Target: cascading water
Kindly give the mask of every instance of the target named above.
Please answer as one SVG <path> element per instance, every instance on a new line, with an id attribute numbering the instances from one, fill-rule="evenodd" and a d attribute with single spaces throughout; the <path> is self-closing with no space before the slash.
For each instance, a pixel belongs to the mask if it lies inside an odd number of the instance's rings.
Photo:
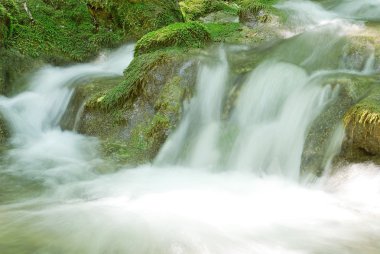
<path id="1" fill-rule="evenodd" d="M 176 131 L 169 137 L 153 164 L 109 174 L 97 175 L 93 169 L 99 162 L 96 150 L 96 140 L 58 129 L 58 122 L 64 111 L 76 80 L 90 76 L 120 75 L 132 58 L 132 46 L 128 46 L 94 63 L 64 68 L 47 67 L 38 72 L 31 80 L 29 90 L 11 98 L 0 98 L 1 110 L 12 128 L 11 147 L 1 168 L 0 187 L 6 194 L 0 194 L 0 253 L 61 253 L 214 254 L 296 254 L 349 253 L 378 254 L 380 249 L 380 171 L 375 165 L 352 165 L 342 169 L 337 174 L 312 181 L 305 181 L 300 170 L 302 152 L 307 133 L 314 120 L 332 102 L 336 100 L 339 86 L 324 85 L 323 78 L 342 73 L 364 76 L 377 73 L 371 51 L 363 69 L 355 69 L 342 62 L 346 34 L 360 28 L 363 24 L 347 20 L 341 5 L 325 1 L 330 11 L 311 1 L 289 1 L 277 6 L 293 13 L 299 27 L 291 26 L 289 34 L 303 33 L 284 41 L 271 50 L 251 73 L 245 75 L 240 87 L 231 94 L 234 79 L 230 71 L 228 56 L 229 50 L 220 50 L 214 63 L 203 63 L 199 71 L 196 94 L 185 106 L 184 116 Z M 342 126 L 335 131 L 325 155 L 326 167 L 342 141 Z M 299 14 L 305 6 L 312 8 L 306 20 Z M 361 8 L 372 1 L 363 1 L 361 6 L 356 1 L 354 10 Z M 233 104 L 232 111 L 226 105 L 228 101 Z M 33 192 L 30 197 L 19 192 Z M 350 11 L 350 18 L 358 14 L 354 11 Z"/>

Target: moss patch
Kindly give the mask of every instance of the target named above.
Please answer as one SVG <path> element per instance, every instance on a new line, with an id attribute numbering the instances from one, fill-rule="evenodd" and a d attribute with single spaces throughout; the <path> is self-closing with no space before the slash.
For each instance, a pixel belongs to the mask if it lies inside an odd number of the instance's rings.
<path id="1" fill-rule="evenodd" d="M 278 14 L 278 12 L 273 6 L 274 4 L 278 2 L 278 0 L 241 0 L 240 2 L 241 8 L 239 12 L 239 17 L 241 22 L 259 22 L 264 23 L 270 21 L 272 12 L 273 13 Z"/>
<path id="2" fill-rule="evenodd" d="M 42 58 L 47 61 L 56 64 L 74 61 L 84 61 L 95 55 L 102 47 L 109 47 L 120 43 L 123 35 L 115 31 L 110 31 L 102 28 L 96 29 L 91 16 L 84 1 L 72 0 L 63 1 L 55 0 L 48 1 L 36 0 L 28 1 L 28 7 L 33 17 L 32 21 L 23 9 L 16 18 L 17 22 L 14 26 L 11 40 L 8 44 L 8 46 L 18 50 L 23 54 L 37 58 Z"/>
<path id="3" fill-rule="evenodd" d="M 237 23 L 206 23 L 205 26 L 211 35 L 212 40 L 216 42 L 222 42 L 235 43 L 239 42 L 244 35 L 243 34 L 244 28 L 241 24 Z"/>
<path id="4" fill-rule="evenodd" d="M 345 125 L 352 124 L 359 124 L 366 125 L 364 124 L 375 125 L 380 124 L 380 89 L 376 88 L 371 91 L 370 95 L 362 100 L 351 108 L 346 114 L 344 120 Z"/>
<path id="5" fill-rule="evenodd" d="M 20 11 L 18 6 L 14 0 L 3 0 L 0 4 L 0 47 L 6 47 L 10 38 L 12 37 L 13 32 L 15 23 L 17 23 L 16 15 L 17 16 L 18 16 Z"/>
<path id="6" fill-rule="evenodd" d="M 148 32 L 158 29 L 172 23 L 183 21 L 183 18 L 176 0 L 110 0 L 106 1 L 94 0 L 86 0 L 89 6 L 94 18 L 99 23 L 107 24 L 108 26 L 122 28 L 127 38 L 134 39 L 139 38 Z"/>
<path id="7" fill-rule="evenodd" d="M 193 52 L 179 49 L 173 48 L 166 50 L 162 50 L 147 54 L 144 54 L 134 58 L 134 59 L 124 73 L 125 78 L 123 82 L 122 82 L 114 88 L 104 93 L 99 94 L 93 97 L 86 105 L 87 108 L 100 109 L 106 111 L 113 111 L 118 108 L 119 109 L 128 106 L 132 103 L 134 98 L 143 97 L 146 87 L 149 83 L 146 78 L 146 73 L 154 70 L 160 66 L 163 66 L 174 61 L 179 62 L 188 57 Z"/>
<path id="8" fill-rule="evenodd" d="M 181 10 L 186 20 L 189 21 L 196 20 L 210 13 L 220 11 L 234 15 L 238 15 L 239 7 L 236 3 L 230 3 L 226 1 L 210 0 L 186 0 L 181 2 L 180 1 Z"/>
<path id="9" fill-rule="evenodd" d="M 87 101 L 79 124 L 78 132 L 99 137 L 102 144 L 102 151 L 106 157 L 118 162 L 134 165 L 150 161 L 154 158 L 163 143 L 180 118 L 183 100 L 191 94 L 191 87 L 195 86 L 196 69 L 185 63 L 194 63 L 190 59 L 192 52 L 175 49 L 169 49 L 138 56 L 125 71 L 124 81 L 115 87 L 95 95 Z"/>
<path id="10" fill-rule="evenodd" d="M 186 23 L 175 23 L 160 29 L 156 31 L 151 32 L 147 34 L 138 41 L 136 47 L 135 52 L 135 56 L 154 51 L 160 49 L 170 47 L 188 47 L 197 48 L 202 47 L 211 40 L 209 33 L 203 25 L 197 22 L 190 22 Z"/>

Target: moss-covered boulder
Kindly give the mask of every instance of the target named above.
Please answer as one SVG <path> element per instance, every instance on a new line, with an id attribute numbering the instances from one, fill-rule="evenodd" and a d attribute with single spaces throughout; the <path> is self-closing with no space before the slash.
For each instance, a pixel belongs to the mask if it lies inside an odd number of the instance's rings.
<path id="1" fill-rule="evenodd" d="M 81 120 L 80 118 L 84 110 L 85 105 L 88 99 L 98 94 L 103 93 L 113 88 L 123 81 L 123 77 L 117 77 L 113 77 L 91 78 L 77 81 L 74 85 L 76 87 L 64 114 L 61 119 L 60 126 L 65 130 L 72 130 L 76 131 Z"/>
<path id="2" fill-rule="evenodd" d="M 370 93 L 374 85 L 374 80 L 369 77 L 346 74 L 340 74 L 325 78 L 322 80 L 316 82 L 321 82 L 335 90 L 336 96 L 326 107 L 323 111 L 313 122 L 308 132 L 305 142 L 302 157 L 301 168 L 303 172 L 312 173 L 319 176 L 323 173 L 325 168 L 332 159 L 331 155 L 338 155 L 341 140 L 335 140 L 343 137 L 342 123 L 347 111 L 359 101 Z M 348 157 L 344 158 L 341 154 L 340 159 L 350 160 Z M 342 136 L 334 137 L 335 133 L 342 134 Z M 337 151 L 331 151 L 331 149 L 337 149 Z M 331 142 L 338 142 L 336 144 Z"/>
<path id="3" fill-rule="evenodd" d="M 217 0 L 185 0 L 180 2 L 181 12 L 182 10 L 183 15 L 187 21 L 192 21 L 197 20 L 203 17 L 204 18 L 209 14 L 219 12 L 223 15 L 228 14 L 233 16 L 237 16 L 239 10 L 239 6 L 235 3 L 227 1 Z"/>
<path id="4" fill-rule="evenodd" d="M 26 5 L 32 16 L 30 17 L 24 9 L 20 10 L 20 14 L 16 17 L 18 23 L 14 25 L 13 34 L 8 47 L 15 49 L 25 55 L 41 59 L 54 64 L 62 64 L 75 61 L 86 61 L 97 54 L 99 50 L 105 47 L 111 47 L 120 43 L 122 39 L 121 33 L 117 31 L 110 31 L 104 28 L 96 29 L 93 19 L 84 1 L 70 0 L 65 1 L 55 0 L 48 1 L 38 0 L 29 0 Z"/>
<path id="5" fill-rule="evenodd" d="M 18 7 L 14 1 L 12 0 L 6 0 L 8 1 L 1 2 L 0 5 L 0 47 L 5 47 L 7 43 L 9 37 L 11 37 L 15 20 L 15 19 L 11 13 L 18 12 Z"/>
<path id="6" fill-rule="evenodd" d="M 86 0 L 93 17 L 98 25 L 102 24 L 112 28 L 122 28 L 127 38 L 132 39 L 137 39 L 147 33 L 176 22 L 181 22 L 183 19 L 177 0 L 167 0 L 163 1 L 159 0 L 123 0 L 125 1 L 115 0 L 102 1 L 98 0 Z"/>
<path id="7" fill-rule="evenodd" d="M 272 20 L 274 17 L 274 13 L 276 12 L 273 6 L 277 1 L 278 0 L 241 0 L 241 7 L 239 11 L 239 18 L 240 22 L 251 27 L 253 27 L 260 23 L 265 23 Z"/>
<path id="8" fill-rule="evenodd" d="M 184 47 L 197 48 L 205 46 L 208 42 L 212 41 L 209 33 L 203 25 L 197 22 L 189 22 L 187 23 L 175 23 L 155 31 L 148 33 L 137 42 L 135 52 L 135 56 L 142 54 L 151 52 L 159 49 L 171 47 Z"/>
<path id="9" fill-rule="evenodd" d="M 101 49 L 105 47 L 112 47 L 120 44 L 123 40 L 123 34 L 120 30 L 112 30 L 101 26 L 97 27 L 89 11 L 85 1 L 69 0 L 65 1 L 57 0 L 32 0 L 26 1 L 2 0 L 0 3 L 0 94 L 8 94 L 16 90 L 14 83 L 21 78 L 26 72 L 31 71 L 43 63 L 50 63 L 56 65 L 60 65 L 80 61 L 86 61 L 96 56 Z"/>
<path id="10" fill-rule="evenodd" d="M 76 130 L 80 133 L 98 137 L 101 141 L 104 154 L 117 161 L 130 164 L 138 164 L 152 160 L 171 131 L 176 126 L 182 111 L 182 103 L 185 98 L 189 97 L 195 84 L 196 72 L 196 62 L 191 52 L 177 49 L 162 50 L 137 56 L 126 70 L 123 80 L 104 89 L 101 81 L 86 85 L 90 92 L 91 96 L 84 96 L 82 92 L 77 92 L 78 97 L 85 100 L 79 103 L 74 101 L 73 107 L 81 108 L 77 105 L 83 105 L 82 110 L 74 114 L 77 120 L 75 125 Z M 98 88 L 103 91 L 91 93 Z M 73 120 L 70 125 L 73 126 Z"/>
<path id="11" fill-rule="evenodd" d="M 351 161 L 360 161 L 371 160 L 380 163 L 380 90 L 378 87 L 380 83 L 379 81 L 373 80 L 375 85 L 367 97 L 366 97 L 353 106 L 345 115 L 344 120 L 347 138 L 344 145 L 344 156 Z"/>
<path id="12" fill-rule="evenodd" d="M 0 153 L 1 153 L 7 143 L 8 140 L 10 136 L 8 124 L 6 122 L 3 116 L 0 113 Z"/>

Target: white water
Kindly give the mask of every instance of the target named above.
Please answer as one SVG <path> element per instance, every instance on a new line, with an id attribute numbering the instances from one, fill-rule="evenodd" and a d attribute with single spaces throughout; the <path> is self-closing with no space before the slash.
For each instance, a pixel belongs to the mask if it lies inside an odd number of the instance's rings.
<path id="1" fill-rule="evenodd" d="M 121 48 L 111 54 L 104 54 L 92 63 L 82 64 L 64 68 L 48 66 L 35 73 L 31 78 L 28 90 L 12 98 L 0 97 L 0 109 L 7 119 L 10 125 L 12 134 L 11 143 L 14 148 L 9 151 L 9 158 L 15 162 L 6 170 L 13 174 L 27 175 L 32 178 L 39 178 L 45 181 L 52 181 L 53 183 L 69 181 L 86 176 L 90 173 L 92 167 L 96 161 L 96 141 L 71 132 L 64 132 L 57 126 L 64 112 L 72 94 L 75 82 L 83 78 L 102 76 L 121 76 L 124 70 L 133 59 L 133 44 Z"/>
<path id="2" fill-rule="evenodd" d="M 265 59 L 257 68 L 247 75 L 242 83 L 232 112 L 225 112 L 225 105 L 231 86 L 230 66 L 223 48 L 216 55 L 218 60 L 211 64 L 202 64 L 199 71 L 196 94 L 185 106 L 185 113 L 179 126 L 163 147 L 154 164 L 132 169 L 126 169 L 110 174 L 98 175 L 94 169 L 99 165 L 95 139 L 60 130 L 57 124 L 68 102 L 74 81 L 88 76 L 120 75 L 131 60 L 131 47 L 122 48 L 99 62 L 65 68 L 46 67 L 31 79 L 29 90 L 14 97 L 0 99 L 1 110 L 12 125 L 12 147 L 9 151 L 7 165 L 0 169 L 0 174 L 16 177 L 16 185 L 28 180 L 41 184 L 43 190 L 31 197 L 19 198 L 0 204 L 0 253 L 68 253 L 199 254 L 328 254 L 332 253 L 357 254 L 378 254 L 380 249 L 380 167 L 364 164 L 350 165 L 340 169 L 332 176 L 327 174 L 318 180 L 308 181 L 300 175 L 300 160 L 307 132 L 312 122 L 331 100 L 335 99 L 338 87 L 324 86 L 322 81 L 325 74 L 347 72 L 360 75 L 369 75 L 375 72 L 372 57 L 363 70 L 342 70 L 338 57 L 330 57 L 331 61 L 337 60 L 336 69 L 319 58 L 341 49 L 340 38 L 349 32 L 342 26 L 334 38 L 329 31 L 313 26 L 313 33 L 293 39 Z M 329 170 L 331 157 L 338 152 L 343 130 L 337 129 L 326 152 L 326 166 Z M 320 43 L 307 52 L 310 41 L 320 39 L 326 35 L 334 39 L 332 43 Z M 334 12 L 316 6 L 309 12 Z M 292 57 L 301 47 L 306 53 Z M 330 17 L 343 19 L 342 14 L 336 13 Z M 304 29 L 309 24 L 300 22 L 299 26 Z M 301 1 L 309 6 L 315 5 L 307 1 Z M 0 177 L 1 184 L 8 184 Z"/>

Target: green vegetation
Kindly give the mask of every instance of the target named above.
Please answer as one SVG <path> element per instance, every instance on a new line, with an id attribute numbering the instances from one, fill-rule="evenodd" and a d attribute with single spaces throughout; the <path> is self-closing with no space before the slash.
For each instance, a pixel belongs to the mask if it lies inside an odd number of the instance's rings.
<path id="1" fill-rule="evenodd" d="M 55 0 L 50 1 L 34 0 L 28 2 L 28 8 L 33 16 L 32 21 L 25 11 L 20 12 L 20 15 L 15 18 L 17 22 L 14 26 L 12 38 L 8 44 L 8 46 L 16 49 L 23 54 L 31 56 L 35 58 L 41 58 L 49 62 L 58 63 L 63 63 L 73 61 L 84 61 L 95 55 L 101 48 L 113 46 L 120 43 L 122 38 L 121 34 L 117 31 L 109 31 L 104 28 L 100 28 L 96 30 L 91 16 L 84 1 L 72 0 L 63 1 Z"/>
<path id="2" fill-rule="evenodd" d="M 15 0 L 3 0 L 0 4 L 0 47 L 4 47 L 7 45 L 8 39 L 12 36 L 13 30 L 14 25 L 17 21 L 14 16 L 19 14 L 19 9 L 17 5 L 14 1 Z"/>
<path id="3" fill-rule="evenodd" d="M 147 32 L 155 30 L 174 22 L 182 21 L 182 17 L 175 0 L 167 1 L 122 1 L 68 0 L 64 1 L 60 0 L 31 0 L 26 2 L 30 15 L 21 4 L 12 0 L 3 0 L 0 4 L 0 44 L 5 47 L 16 49 L 22 54 L 57 64 L 75 61 L 84 61 L 95 55 L 101 49 L 107 47 L 114 47 L 127 39 L 138 38 Z"/>
<path id="4" fill-rule="evenodd" d="M 380 88 L 376 88 L 371 91 L 369 96 L 363 99 L 351 108 L 346 114 L 344 120 L 345 125 L 352 124 L 372 124 L 376 125 L 380 123 Z"/>
<path id="5" fill-rule="evenodd" d="M 135 56 L 142 54 L 151 52 L 160 49 L 170 47 L 190 47 L 197 48 L 202 47 L 211 40 L 210 35 L 203 25 L 197 22 L 190 22 L 186 23 L 175 23 L 155 31 L 151 32 L 147 34 L 138 41 L 136 47 L 135 52 Z"/>
<path id="6" fill-rule="evenodd" d="M 241 31 L 243 31 L 243 26 L 239 23 L 206 23 L 205 26 L 209 32 L 213 41 L 218 42 L 236 42 L 241 35 Z"/>
<path id="7" fill-rule="evenodd" d="M 175 126 L 179 119 L 184 98 L 188 97 L 191 79 L 185 79 L 178 75 L 179 68 L 192 56 L 192 51 L 176 48 L 172 48 L 138 56 L 125 71 L 125 78 L 121 83 L 103 92 L 96 94 L 85 103 L 84 116 L 79 128 L 79 132 L 99 137 L 102 142 L 102 150 L 105 156 L 115 161 L 132 165 L 143 163 L 152 160 L 170 132 Z M 157 74 L 161 75 L 158 79 Z"/>
<path id="8" fill-rule="evenodd" d="M 88 4 L 91 12 L 99 24 L 104 24 L 109 27 L 113 27 L 122 28 L 127 38 L 133 39 L 137 39 L 149 32 L 168 25 L 172 23 L 183 21 L 183 18 L 176 0 L 167 0 L 163 1 L 159 0 L 110 0 L 106 1 L 94 0 L 88 0 Z"/>
<path id="9" fill-rule="evenodd" d="M 196 20 L 210 13 L 214 12 L 221 11 L 232 14 L 237 15 L 239 10 L 239 6 L 237 4 L 219 0 L 185 0 L 180 3 L 181 10 L 183 15 L 187 21 Z"/>
<path id="10" fill-rule="evenodd" d="M 125 80 L 111 90 L 99 95 L 99 94 L 90 100 L 86 105 L 90 108 L 99 108 L 106 111 L 114 110 L 117 108 L 121 108 L 127 105 L 130 100 L 139 96 L 143 96 L 145 88 L 145 86 L 149 84 L 149 80 L 147 80 L 146 76 L 149 72 L 154 71 L 157 66 L 162 66 L 173 61 L 181 61 L 185 56 L 186 50 L 174 48 L 171 48 L 166 50 L 161 50 L 151 53 L 140 55 L 134 59 L 124 73 Z"/>
<path id="11" fill-rule="evenodd" d="M 260 22 L 266 22 L 270 20 L 270 14 L 277 11 L 275 9 L 273 6 L 279 0 L 241 0 L 240 2 L 241 8 L 239 12 L 239 16 L 241 21 L 246 22 L 244 21 L 248 21 L 253 18 L 257 21 Z"/>

